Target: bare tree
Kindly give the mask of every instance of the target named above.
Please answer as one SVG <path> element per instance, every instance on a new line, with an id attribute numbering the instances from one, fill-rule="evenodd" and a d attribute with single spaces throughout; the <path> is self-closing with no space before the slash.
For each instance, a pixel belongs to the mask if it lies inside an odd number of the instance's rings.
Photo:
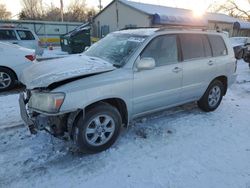
<path id="1" fill-rule="evenodd" d="M 55 4 L 51 4 L 51 6 L 46 9 L 44 14 L 42 18 L 42 20 L 51 21 L 61 21 L 61 9 L 55 6 L 53 5 Z"/>
<path id="2" fill-rule="evenodd" d="M 214 9 L 214 12 L 222 12 L 226 13 L 231 16 L 238 18 L 240 18 L 250 21 L 250 10 L 247 10 L 242 7 L 235 2 L 235 0 L 227 0 L 226 2 L 221 5 L 218 5 L 217 8 Z M 249 4 L 250 7 L 250 0 L 247 0 L 247 1 Z"/>
<path id="3" fill-rule="evenodd" d="M 42 0 L 22 0 L 22 4 L 23 8 L 20 14 L 20 19 L 24 19 L 37 20 L 41 20 L 44 14 L 44 9 Z"/>
<path id="4" fill-rule="evenodd" d="M 91 19 L 96 13 L 95 9 L 87 7 L 86 0 L 72 0 L 70 4 L 65 11 L 64 13 L 62 10 L 62 3 L 60 8 L 55 6 L 52 2 L 50 6 L 48 5 L 42 4 L 42 0 L 22 0 L 23 4 L 23 8 L 19 16 L 20 19 L 42 20 L 53 21 L 62 21 L 62 12 L 63 14 L 63 20 L 66 21 L 74 21 L 83 22 L 90 21 Z M 62 0 L 61 3 L 63 2 Z"/>
<path id="5" fill-rule="evenodd" d="M 4 4 L 0 4 L 0 20 L 6 19 L 10 19 L 11 17 L 11 13 L 9 12 Z"/>
<path id="6" fill-rule="evenodd" d="M 93 16 L 94 13 L 95 15 L 95 10 L 87 7 L 86 0 L 72 0 L 72 1 L 68 8 L 66 14 L 65 12 L 64 17 L 65 21 L 80 21 L 78 22 L 88 21 L 91 16 Z"/>

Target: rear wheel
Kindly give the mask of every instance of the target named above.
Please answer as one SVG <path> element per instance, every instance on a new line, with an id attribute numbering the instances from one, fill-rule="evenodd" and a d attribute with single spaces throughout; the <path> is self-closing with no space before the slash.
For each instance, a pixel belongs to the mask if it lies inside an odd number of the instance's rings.
<path id="1" fill-rule="evenodd" d="M 225 88 L 222 82 L 218 80 L 214 80 L 209 86 L 205 93 L 202 97 L 198 102 L 198 104 L 199 108 L 206 112 L 208 112 L 216 110 L 220 104 L 225 90 Z"/>
<path id="2" fill-rule="evenodd" d="M 0 92 L 2 91 L 6 91 L 12 89 L 14 87 L 16 79 L 14 73 L 10 70 L 6 68 L 0 68 Z"/>
<path id="3" fill-rule="evenodd" d="M 121 127 L 122 122 L 120 114 L 116 108 L 108 104 L 104 103 L 100 103 L 100 104 L 92 108 L 86 112 L 84 119 L 81 117 L 77 120 L 76 125 L 74 132 L 74 139 L 80 150 L 86 153 L 95 153 L 103 151 L 111 147 L 116 140 L 119 135 Z"/>

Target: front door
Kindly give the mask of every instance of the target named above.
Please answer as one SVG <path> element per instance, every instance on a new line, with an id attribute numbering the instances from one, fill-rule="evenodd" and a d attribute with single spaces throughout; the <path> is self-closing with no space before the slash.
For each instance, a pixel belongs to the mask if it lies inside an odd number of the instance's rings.
<path id="1" fill-rule="evenodd" d="M 149 57 L 154 59 L 156 63 L 156 67 L 151 70 L 134 71 L 133 97 L 133 110 L 135 115 L 166 107 L 174 104 L 178 102 L 180 96 L 180 92 L 182 85 L 182 63 L 179 62 L 178 54 L 177 39 L 176 35 L 162 35 L 164 36 L 159 36 L 152 40 L 142 52 L 139 58 L 144 58 Z"/>

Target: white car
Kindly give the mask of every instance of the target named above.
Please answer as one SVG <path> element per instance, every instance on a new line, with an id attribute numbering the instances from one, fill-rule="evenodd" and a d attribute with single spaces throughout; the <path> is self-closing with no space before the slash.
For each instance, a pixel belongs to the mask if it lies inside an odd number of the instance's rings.
<path id="1" fill-rule="evenodd" d="M 13 87 L 18 80 L 19 82 L 20 75 L 23 70 L 32 64 L 32 61 L 34 61 L 36 57 L 35 55 L 35 51 L 31 49 L 24 48 L 17 45 L 14 45 L 0 42 L 0 60 L 1 58 L 0 65 L 0 92 L 3 91 L 10 90 L 8 89 L 14 88 Z"/>
<path id="2" fill-rule="evenodd" d="M 0 26 L 0 42 L 7 42 L 21 46 L 27 48 L 36 50 L 36 54 L 41 55 L 43 54 L 43 47 L 42 49 L 40 40 L 36 34 L 32 31 L 26 28 L 9 26 Z"/>

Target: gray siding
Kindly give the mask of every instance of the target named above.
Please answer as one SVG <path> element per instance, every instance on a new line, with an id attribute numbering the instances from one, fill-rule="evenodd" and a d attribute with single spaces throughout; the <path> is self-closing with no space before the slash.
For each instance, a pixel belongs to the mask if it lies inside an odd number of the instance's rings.
<path id="1" fill-rule="evenodd" d="M 93 36 L 98 37 L 103 37 L 100 35 L 104 34 L 103 35 L 107 34 L 106 31 L 111 32 L 126 28 L 128 26 L 144 27 L 148 27 L 151 26 L 151 20 L 148 15 L 145 14 L 123 4 L 119 2 L 114 2 L 101 13 L 96 17 L 95 17 L 93 25 Z M 104 30 L 104 33 L 101 31 Z"/>

